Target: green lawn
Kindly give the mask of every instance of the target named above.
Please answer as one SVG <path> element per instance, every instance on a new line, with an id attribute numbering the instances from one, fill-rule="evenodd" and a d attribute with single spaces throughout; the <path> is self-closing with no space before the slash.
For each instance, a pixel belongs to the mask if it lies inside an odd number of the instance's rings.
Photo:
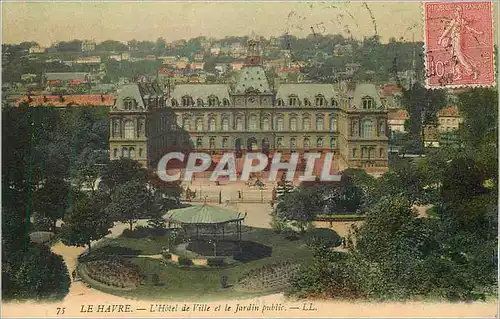
<path id="1" fill-rule="evenodd" d="M 254 228 L 243 234 L 242 240 L 251 241 L 271 247 L 273 251 L 269 257 L 243 263 L 237 263 L 226 268 L 205 268 L 199 267 L 183 268 L 163 263 L 159 260 L 144 257 L 138 258 L 131 258 L 133 262 L 139 266 L 143 275 L 147 278 L 147 283 L 132 291 L 120 291 L 104 288 L 100 286 L 95 288 L 112 294 L 134 299 L 161 300 L 188 300 L 205 301 L 256 296 L 274 292 L 272 291 L 264 291 L 252 293 L 236 291 L 234 286 L 243 275 L 252 269 L 259 268 L 264 265 L 276 263 L 287 260 L 300 262 L 306 261 L 313 255 L 302 240 L 292 241 L 285 239 L 282 235 L 274 233 L 271 229 Z M 140 254 L 159 254 L 162 247 L 166 246 L 166 236 L 153 240 L 149 240 L 145 238 L 135 239 L 120 237 L 113 239 L 108 239 L 98 246 L 104 247 L 108 246 L 132 248 Z M 220 281 L 223 274 L 228 277 L 229 288 L 221 288 Z M 158 274 L 160 285 L 154 286 L 151 278 L 153 274 Z"/>

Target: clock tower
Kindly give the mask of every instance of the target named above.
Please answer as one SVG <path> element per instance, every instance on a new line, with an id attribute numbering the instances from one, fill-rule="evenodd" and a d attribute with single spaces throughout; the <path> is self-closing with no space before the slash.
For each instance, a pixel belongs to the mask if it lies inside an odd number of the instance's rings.
<path id="1" fill-rule="evenodd" d="M 261 64 L 260 50 L 259 41 L 254 39 L 250 39 L 247 43 L 247 56 L 245 60 L 245 65 L 248 66 L 260 66 Z"/>

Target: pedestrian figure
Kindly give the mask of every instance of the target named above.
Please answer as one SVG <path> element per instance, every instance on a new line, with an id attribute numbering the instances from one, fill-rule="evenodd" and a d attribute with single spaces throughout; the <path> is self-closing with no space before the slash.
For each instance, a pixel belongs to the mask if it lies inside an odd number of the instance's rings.
<path id="1" fill-rule="evenodd" d="M 346 241 L 345 237 L 342 237 L 342 242 L 341 240 L 342 248 L 346 248 Z"/>
<path id="2" fill-rule="evenodd" d="M 242 198 L 241 193 L 240 189 L 239 191 L 238 189 L 238 199 L 241 199 Z"/>
<path id="3" fill-rule="evenodd" d="M 76 270 L 77 269 L 73 270 L 72 275 L 72 280 L 75 281 L 76 281 L 77 273 L 76 275 Z"/>

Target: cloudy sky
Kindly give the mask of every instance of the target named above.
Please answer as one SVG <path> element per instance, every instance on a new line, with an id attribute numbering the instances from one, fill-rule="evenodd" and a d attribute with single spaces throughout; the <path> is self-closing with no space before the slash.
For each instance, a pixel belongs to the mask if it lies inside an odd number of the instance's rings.
<path id="1" fill-rule="evenodd" d="M 311 27 L 318 33 L 339 33 L 359 38 L 377 33 L 385 43 L 390 37 L 422 40 L 422 25 L 421 4 L 417 2 L 398 3 L 394 2 L 376 3 L 370 2 L 366 5 L 362 2 L 341 3 L 325 2 L 218 2 L 209 2 L 83 2 L 36 2 L 24 3 L 4 2 L 2 16 L 2 35 L 4 43 L 18 43 L 24 41 L 36 41 L 44 46 L 56 41 L 76 39 L 93 39 L 99 42 L 104 40 L 111 39 L 125 42 L 132 39 L 143 40 L 155 40 L 159 37 L 165 38 L 167 42 L 201 36 L 220 38 L 231 35 L 250 35 L 252 31 L 261 36 L 278 36 L 287 31 L 292 34 L 302 36 L 312 33 Z"/>

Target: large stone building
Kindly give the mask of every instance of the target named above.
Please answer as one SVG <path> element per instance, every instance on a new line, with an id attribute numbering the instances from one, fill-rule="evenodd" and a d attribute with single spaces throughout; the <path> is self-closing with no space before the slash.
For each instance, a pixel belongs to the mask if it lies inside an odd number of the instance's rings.
<path id="1" fill-rule="evenodd" d="M 110 158 L 115 159 L 124 156 L 138 160 L 146 167 L 155 168 L 160 156 L 169 149 L 179 146 L 216 153 L 235 151 L 238 157 L 249 151 L 261 150 L 268 153 L 278 151 L 285 154 L 310 151 L 331 152 L 335 153 L 334 168 L 339 170 L 348 167 L 358 167 L 373 171 L 386 171 L 388 163 L 387 111 L 380 98 L 379 92 L 373 84 L 340 83 L 336 84 L 290 84 L 272 85 L 265 74 L 260 55 L 258 41 L 250 40 L 244 68 L 240 72 L 240 77 L 236 84 L 176 84 L 165 96 L 158 85 L 142 83 L 125 85 L 118 94 L 116 102 L 110 112 Z"/>
<path id="2" fill-rule="evenodd" d="M 178 127 L 187 132 L 194 147 L 201 150 L 209 150 L 215 153 L 235 150 L 238 155 L 250 150 L 279 151 L 285 153 L 297 151 L 333 151 L 336 155 L 335 161 L 337 169 L 348 167 L 359 167 L 371 170 L 387 170 L 387 152 L 388 145 L 387 130 L 387 111 L 380 98 L 379 92 L 373 84 L 342 83 L 338 84 L 284 84 L 273 86 L 266 76 L 262 63 L 258 41 L 249 40 L 244 68 L 240 71 L 240 77 L 236 84 L 177 84 L 168 94 L 166 104 L 175 114 Z"/>
<path id="3" fill-rule="evenodd" d="M 165 106 L 165 96 L 159 85 L 152 83 L 138 83 L 124 85 L 118 92 L 117 98 L 109 113 L 110 125 L 110 159 L 114 160 L 124 156 L 138 161 L 145 167 L 154 168 L 163 152 L 168 147 L 167 140 L 172 127 L 173 116 Z"/>

